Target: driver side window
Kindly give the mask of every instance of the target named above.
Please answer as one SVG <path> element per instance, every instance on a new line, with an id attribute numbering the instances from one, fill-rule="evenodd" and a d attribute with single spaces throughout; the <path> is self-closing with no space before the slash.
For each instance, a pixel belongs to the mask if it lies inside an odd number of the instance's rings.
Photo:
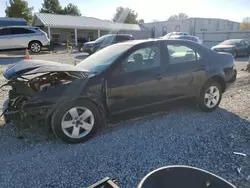
<path id="1" fill-rule="evenodd" d="M 154 46 L 150 47 L 145 47 L 137 50 L 131 54 L 126 58 L 124 60 L 122 63 L 122 71 L 123 73 L 127 73 L 139 71 L 147 69 L 155 68 L 160 67 L 160 50 L 157 46 Z"/>

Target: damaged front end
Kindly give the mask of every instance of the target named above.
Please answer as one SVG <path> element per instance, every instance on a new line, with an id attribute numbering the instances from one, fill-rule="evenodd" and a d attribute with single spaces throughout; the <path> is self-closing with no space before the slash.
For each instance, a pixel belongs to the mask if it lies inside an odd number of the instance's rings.
<path id="1" fill-rule="evenodd" d="M 48 112 L 55 108 L 59 100 L 64 100 L 64 97 L 71 97 L 68 95 L 63 96 L 65 92 L 69 93 L 69 88 L 72 87 L 73 83 L 78 81 L 75 80 L 86 80 L 86 73 L 82 71 L 75 71 L 70 67 L 68 71 L 61 69 L 57 70 L 54 65 L 53 70 L 49 69 L 51 68 L 44 69 L 44 65 L 34 66 L 36 68 L 30 68 L 28 63 L 28 67 L 22 68 L 22 70 L 17 73 L 17 71 L 11 71 L 14 72 L 11 77 L 9 73 L 4 73 L 5 79 L 7 74 L 9 81 L 0 88 L 10 86 L 11 88 L 8 94 L 8 99 L 4 102 L 3 107 L 3 113 L 4 119 L 6 123 L 12 122 L 22 124 L 33 124 L 33 123 L 38 125 L 46 123 L 48 115 Z M 34 61 L 33 65 L 37 63 Z M 43 68 L 44 72 L 38 70 L 42 70 Z"/>

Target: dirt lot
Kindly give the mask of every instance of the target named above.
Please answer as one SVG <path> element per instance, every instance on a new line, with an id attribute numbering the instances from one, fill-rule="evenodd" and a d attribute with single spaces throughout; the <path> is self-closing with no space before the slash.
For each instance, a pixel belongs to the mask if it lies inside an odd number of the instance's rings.
<path id="1" fill-rule="evenodd" d="M 243 179 L 236 171 L 236 167 L 241 160 L 232 155 L 233 151 L 250 153 L 249 147 L 250 141 L 250 74 L 240 70 L 246 67 L 247 59 L 243 58 L 239 58 L 236 62 L 238 73 L 237 81 L 224 95 L 219 109 L 210 114 L 202 113 L 194 109 L 187 107 L 173 108 L 169 111 L 152 114 L 124 122 L 115 122 L 116 127 L 111 124 L 109 128 L 96 137 L 84 144 L 80 145 L 67 145 L 55 140 L 37 140 L 37 135 L 34 139 L 31 137 L 27 140 L 17 140 L 14 125 L 7 125 L 0 128 L 0 153 L 2 172 L 0 172 L 0 187 L 85 187 L 106 176 L 117 178 L 122 187 L 135 187 L 143 176 L 151 170 L 165 165 L 176 164 L 182 164 L 195 166 L 215 173 L 225 178 L 236 185 L 240 188 L 249 188 L 250 184 Z M 35 59 L 55 60 L 69 63 L 73 59 L 72 55 L 54 54 L 44 54 L 31 57 Z M 0 93 L 0 105 L 7 97 L 7 89 Z M 5 82 L 4 78 L 0 75 L 0 86 Z M 5 69 L 7 65 L 1 65 L 0 73 Z M 74 56 L 84 56 L 84 54 L 77 54 Z M 16 61 L 7 57 L 6 60 Z M 1 124 L 5 123 L 1 120 Z"/>

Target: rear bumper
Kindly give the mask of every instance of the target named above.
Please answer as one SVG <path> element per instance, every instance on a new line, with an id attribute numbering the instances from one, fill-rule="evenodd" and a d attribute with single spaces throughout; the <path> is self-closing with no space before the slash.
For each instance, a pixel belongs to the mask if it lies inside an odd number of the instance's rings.
<path id="1" fill-rule="evenodd" d="M 230 77 L 226 83 L 226 86 L 225 90 L 229 89 L 233 84 L 236 80 L 237 76 L 237 70 L 235 69 L 234 68 L 233 73 Z"/>

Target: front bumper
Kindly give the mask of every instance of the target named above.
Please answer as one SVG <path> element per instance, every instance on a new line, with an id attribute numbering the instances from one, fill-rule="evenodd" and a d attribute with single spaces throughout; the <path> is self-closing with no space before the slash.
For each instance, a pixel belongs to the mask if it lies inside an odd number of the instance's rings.
<path id="1" fill-rule="evenodd" d="M 20 109 L 21 110 L 9 110 L 9 100 L 6 100 L 4 103 L 2 108 L 3 114 L 4 119 L 6 123 L 13 122 L 28 122 L 35 121 L 46 120 L 48 110 L 52 107 L 48 106 L 46 106 L 35 108 L 29 108 L 24 111 Z"/>

